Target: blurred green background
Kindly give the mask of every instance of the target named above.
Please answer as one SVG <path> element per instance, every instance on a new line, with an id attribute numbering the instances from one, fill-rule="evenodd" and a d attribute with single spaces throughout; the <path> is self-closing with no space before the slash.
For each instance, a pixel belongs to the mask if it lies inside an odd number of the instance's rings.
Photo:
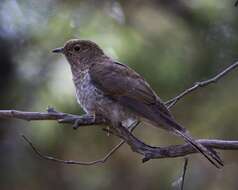
<path id="1" fill-rule="evenodd" d="M 90 39 L 98 43 L 108 54 L 122 62 L 127 64 L 144 76 L 164 101 L 168 100 L 195 82 L 209 78 L 238 59 L 238 8 L 234 7 L 234 0 L 153 0 L 149 1 L 137 0 L 67 0 L 0 0 L 0 109 L 18 109 L 32 111 L 45 111 L 48 105 L 59 111 L 79 114 L 83 113 L 75 98 L 75 94 L 69 67 L 64 57 L 52 54 L 51 49 L 63 45 L 65 41 L 74 38 Z M 27 122 L 16 120 L 0 120 L 0 190 L 32 190 L 71 189 L 104 190 L 135 189 L 139 190 L 178 189 L 171 184 L 181 175 L 183 164 L 183 158 L 154 160 L 141 164 L 141 156 L 133 153 L 126 144 L 105 164 L 94 166 L 76 166 L 53 163 L 39 158 L 20 137 L 21 132 L 29 137 L 42 152 L 61 158 L 88 161 L 100 158 L 120 140 L 116 137 L 108 136 L 98 127 L 88 127 L 73 131 L 69 125 L 60 125 L 53 121 Z M 188 128 L 195 137 L 202 138 L 238 139 L 238 100 L 238 71 L 234 71 L 216 84 L 199 90 L 183 99 L 171 110 L 178 121 Z M 220 151 L 226 166 L 220 170 L 215 168 L 199 154 L 190 156 L 189 164 L 185 184 L 185 189 L 238 190 L 238 151 Z M 151 145 L 167 145 L 184 142 L 179 138 L 172 136 L 161 130 L 147 127 L 139 127 L 136 131 L 136 135 Z"/>

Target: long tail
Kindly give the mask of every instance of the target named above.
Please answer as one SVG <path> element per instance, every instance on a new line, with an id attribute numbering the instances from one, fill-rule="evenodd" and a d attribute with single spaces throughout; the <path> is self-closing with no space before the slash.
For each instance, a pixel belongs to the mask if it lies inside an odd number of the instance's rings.
<path id="1" fill-rule="evenodd" d="M 176 129 L 173 131 L 178 134 L 178 135 L 182 137 L 198 151 L 206 157 L 212 164 L 218 168 L 224 166 L 222 159 L 216 153 L 213 149 L 210 150 L 204 146 L 200 143 L 196 141 L 192 138 L 188 132 L 185 133 L 180 131 Z"/>
<path id="2" fill-rule="evenodd" d="M 175 121 L 171 118 L 167 116 L 163 115 L 161 115 L 165 122 L 169 128 L 169 130 L 175 133 L 180 136 L 187 142 L 192 145 L 195 149 L 205 156 L 212 164 L 218 168 L 224 166 L 222 159 L 219 156 L 216 152 L 216 151 L 210 148 L 209 149 L 207 148 L 203 145 L 195 140 L 194 139 L 185 128 L 180 125 Z"/>

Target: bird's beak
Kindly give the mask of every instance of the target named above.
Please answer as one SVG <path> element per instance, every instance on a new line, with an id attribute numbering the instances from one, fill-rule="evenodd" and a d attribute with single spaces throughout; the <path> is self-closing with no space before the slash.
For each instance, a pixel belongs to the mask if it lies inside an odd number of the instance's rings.
<path id="1" fill-rule="evenodd" d="M 55 53 L 63 53 L 64 48 L 60 47 L 60 48 L 53 49 L 52 52 Z"/>

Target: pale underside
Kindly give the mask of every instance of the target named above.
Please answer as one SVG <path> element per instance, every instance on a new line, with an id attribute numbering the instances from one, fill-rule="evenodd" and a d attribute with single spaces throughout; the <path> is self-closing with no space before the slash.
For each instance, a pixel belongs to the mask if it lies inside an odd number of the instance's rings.
<path id="1" fill-rule="evenodd" d="M 116 122 L 120 122 L 124 127 L 128 128 L 134 123 L 138 121 L 145 121 L 147 120 L 143 118 L 136 114 L 131 112 L 129 109 L 115 101 L 105 96 L 102 91 L 92 84 L 88 71 L 85 71 L 81 73 L 81 77 L 79 77 L 75 80 L 74 78 L 74 82 L 76 89 L 76 94 L 77 100 L 78 102 L 86 113 L 92 115 L 101 115 L 105 117 L 106 118 L 113 118 L 113 123 Z"/>

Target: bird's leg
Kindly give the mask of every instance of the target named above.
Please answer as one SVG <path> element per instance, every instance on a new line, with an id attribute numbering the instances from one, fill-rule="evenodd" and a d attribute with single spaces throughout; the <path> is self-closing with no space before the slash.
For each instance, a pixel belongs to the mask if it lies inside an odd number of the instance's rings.
<path id="1" fill-rule="evenodd" d="M 141 121 L 137 120 L 135 121 L 128 127 L 128 131 L 131 132 L 141 123 L 139 122 Z"/>
<path id="2" fill-rule="evenodd" d="M 89 125 L 93 125 L 95 122 L 95 116 L 93 115 L 85 115 L 81 116 L 81 118 L 77 118 L 74 122 L 73 127 L 72 125 L 73 129 L 77 129 L 82 125 L 86 125 L 84 124 Z"/>
<path id="3" fill-rule="evenodd" d="M 105 120 L 101 117 L 89 114 L 84 114 L 86 115 L 78 116 L 70 116 L 63 119 L 59 120 L 60 123 L 73 123 L 73 129 L 76 129 L 80 127 L 81 126 L 87 125 L 91 125 L 104 124 L 105 122 Z"/>
<path id="4" fill-rule="evenodd" d="M 110 131 L 109 133 L 110 129 L 110 126 L 108 126 L 106 127 L 107 131 L 107 135 L 109 138 L 110 135 Z"/>

